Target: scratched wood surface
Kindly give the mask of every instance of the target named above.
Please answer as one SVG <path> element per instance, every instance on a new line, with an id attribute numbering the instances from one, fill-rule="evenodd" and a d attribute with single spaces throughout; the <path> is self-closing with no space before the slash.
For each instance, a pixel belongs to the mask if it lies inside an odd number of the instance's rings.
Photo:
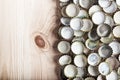
<path id="1" fill-rule="evenodd" d="M 58 4 L 58 0 L 0 0 L 0 80 L 59 80 L 59 67 L 57 63 L 56 65 L 57 59 L 57 58 L 59 54 L 56 50 L 56 45 L 55 45 L 58 40 L 56 34 L 58 25 L 57 21 L 58 19 L 57 8 Z M 40 42 L 42 46 L 43 47 L 38 46 L 35 42 L 35 38 L 38 34 L 42 39 L 43 41 L 38 41 L 38 45 Z M 42 42 L 43 42 L 45 43 L 42 44 Z"/>

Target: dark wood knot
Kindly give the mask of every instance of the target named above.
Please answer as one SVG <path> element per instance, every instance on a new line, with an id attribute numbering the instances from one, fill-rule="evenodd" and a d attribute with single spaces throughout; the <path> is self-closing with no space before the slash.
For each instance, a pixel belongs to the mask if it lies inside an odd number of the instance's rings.
<path id="1" fill-rule="evenodd" d="M 38 47 L 40 48 L 44 48 L 45 46 L 45 42 L 43 38 L 39 35 L 38 34 L 35 38 L 35 42 Z"/>

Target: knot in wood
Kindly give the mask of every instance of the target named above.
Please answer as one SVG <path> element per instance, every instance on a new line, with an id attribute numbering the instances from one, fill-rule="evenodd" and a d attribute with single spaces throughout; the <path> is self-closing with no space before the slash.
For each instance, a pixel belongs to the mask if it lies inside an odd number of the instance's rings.
<path id="1" fill-rule="evenodd" d="M 39 35 L 38 34 L 35 38 L 35 42 L 38 47 L 43 48 L 45 47 L 45 42 L 43 38 Z"/>

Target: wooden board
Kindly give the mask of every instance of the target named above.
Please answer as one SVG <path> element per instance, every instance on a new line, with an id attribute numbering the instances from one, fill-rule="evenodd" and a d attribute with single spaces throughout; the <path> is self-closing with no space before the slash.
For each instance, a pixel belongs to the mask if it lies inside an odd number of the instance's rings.
<path id="1" fill-rule="evenodd" d="M 58 0 L 0 0 L 0 80 L 47 80 L 59 80 L 59 75 L 58 77 L 59 71 L 59 67 L 57 64 L 57 59 L 59 54 L 56 49 L 56 42 L 58 41 L 56 36 L 57 28 L 58 23 L 56 22 L 58 18 L 57 12 L 58 10 L 57 8 L 58 4 Z M 42 39 L 43 39 L 45 43 L 44 47 L 40 47 L 36 45 L 35 40 L 36 35 L 40 35 Z"/>

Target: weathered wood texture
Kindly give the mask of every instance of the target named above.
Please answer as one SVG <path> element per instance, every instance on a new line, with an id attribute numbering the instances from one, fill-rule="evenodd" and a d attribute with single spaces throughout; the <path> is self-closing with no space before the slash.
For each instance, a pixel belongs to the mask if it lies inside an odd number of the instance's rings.
<path id="1" fill-rule="evenodd" d="M 56 50 L 55 43 L 57 40 L 56 33 L 53 32 L 57 31 L 56 27 L 58 27 L 58 23 L 56 22 L 58 17 L 57 14 L 57 6 L 58 0 L 0 0 L 0 80 L 47 80 L 58 80 L 58 74 L 59 72 L 57 63 L 56 65 L 57 59 L 56 61 L 57 57 L 59 54 Z M 40 35 L 42 39 L 43 39 L 45 43 L 44 47 L 39 48 L 36 44 L 35 41 L 35 39 L 36 35 Z"/>

